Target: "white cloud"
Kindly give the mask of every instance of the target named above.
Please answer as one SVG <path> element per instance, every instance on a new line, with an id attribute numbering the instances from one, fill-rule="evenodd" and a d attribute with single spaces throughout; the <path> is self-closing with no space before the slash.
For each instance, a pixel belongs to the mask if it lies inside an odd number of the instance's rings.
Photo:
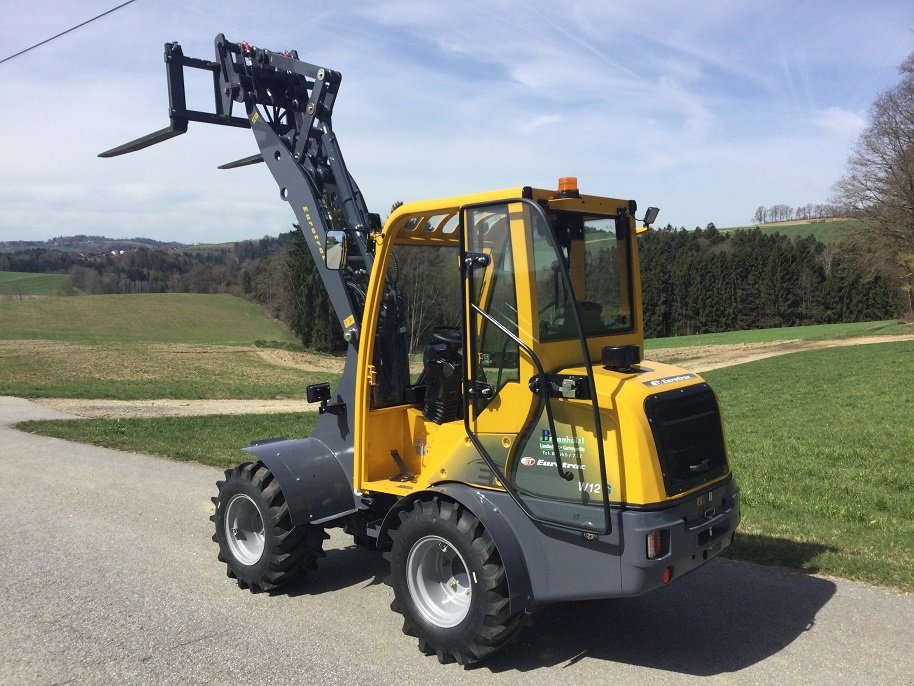
<path id="1" fill-rule="evenodd" d="M 867 119 L 859 113 L 836 107 L 829 107 L 824 109 L 812 110 L 811 117 L 813 123 L 820 127 L 840 141 L 854 140 L 861 132 L 866 125 Z"/>
<path id="2" fill-rule="evenodd" d="M 530 121 L 522 122 L 518 127 L 520 132 L 525 135 L 529 135 L 538 129 L 562 122 L 562 116 L 555 114 L 550 115 L 544 115 L 536 116 L 529 120 Z"/>

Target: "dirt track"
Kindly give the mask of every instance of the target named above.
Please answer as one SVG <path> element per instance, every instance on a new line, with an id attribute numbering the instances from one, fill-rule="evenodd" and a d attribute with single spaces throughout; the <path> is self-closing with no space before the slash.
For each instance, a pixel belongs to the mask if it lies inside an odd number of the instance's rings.
<path id="1" fill-rule="evenodd" d="M 914 340 L 914 333 L 904 335 L 875 336 L 815 341 L 795 340 L 727 345 L 713 345 L 670 348 L 659 348 L 646 351 L 646 355 L 649 359 L 681 365 L 692 371 L 701 372 L 722 368 L 795 352 L 860 345 Z"/>
<path id="2" fill-rule="evenodd" d="M 308 411 L 312 408 L 301 399 L 271 400 L 183 400 L 165 399 L 130 401 L 66 399 L 40 399 L 40 404 L 66 413 L 88 418 L 109 418 L 187 416 L 222 414 L 261 414 Z M 683 366 L 692 371 L 702 372 L 801 351 L 869 344 L 914 340 L 914 335 L 864 337 L 819 341 L 804 341 L 800 340 L 757 343 L 660 348 L 646 351 L 649 359 Z M 271 363 L 311 371 L 328 371 L 338 373 L 342 371 L 343 358 L 328 358 L 320 355 L 273 350 L 259 352 L 262 358 Z"/>
<path id="3" fill-rule="evenodd" d="M 129 401 L 115 400 L 55 399 L 36 399 L 41 405 L 66 413 L 88 418 L 115 418 L 214 415 L 265 414 L 307 411 L 313 409 L 303 399 L 266 400 L 190 400 L 164 399 Z"/>

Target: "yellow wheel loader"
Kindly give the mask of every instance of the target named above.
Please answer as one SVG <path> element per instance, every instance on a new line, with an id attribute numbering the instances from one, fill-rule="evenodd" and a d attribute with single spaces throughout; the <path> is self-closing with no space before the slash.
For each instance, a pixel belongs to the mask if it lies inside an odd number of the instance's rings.
<path id="1" fill-rule="evenodd" d="M 318 404 L 320 416 L 309 438 L 256 442 L 246 449 L 250 459 L 227 472 L 214 499 L 214 539 L 230 576 L 250 591 L 271 590 L 303 574 L 320 556 L 326 528 L 340 527 L 389 558 L 394 610 L 403 615 L 403 628 L 426 654 L 465 664 L 488 657 L 514 635 L 524 615 L 553 602 L 638 595 L 670 583 L 716 556 L 731 543 L 740 518 L 738 489 L 728 465 L 719 409 L 714 393 L 700 377 L 681 368 L 642 359 L 643 325 L 637 237 L 656 218 L 655 207 L 637 220 L 635 201 L 583 193 L 572 176 L 560 179 L 556 188 L 519 187 L 402 205 L 383 223 L 370 212 L 342 157 L 330 120 L 341 74 L 299 60 L 296 51 L 272 52 L 217 35 L 214 61 L 185 57 L 177 42 L 164 46 L 170 105 L 169 127 L 101 154 L 107 157 L 130 152 L 186 132 L 190 120 L 252 129 L 261 153 L 223 167 L 265 162 L 297 219 L 348 343 L 344 373 L 336 386 L 318 383 L 307 388 L 307 401 Z M 215 101 L 212 113 L 187 109 L 184 94 L 184 69 L 212 71 Z"/>

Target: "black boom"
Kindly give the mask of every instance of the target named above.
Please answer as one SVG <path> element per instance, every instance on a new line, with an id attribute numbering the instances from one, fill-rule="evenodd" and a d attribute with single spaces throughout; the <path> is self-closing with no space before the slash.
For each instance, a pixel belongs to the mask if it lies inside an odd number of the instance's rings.
<path id="1" fill-rule="evenodd" d="M 220 166 L 222 170 L 265 161 L 278 184 L 281 197 L 291 204 L 348 342 L 357 343 L 363 304 L 353 281 L 367 282 L 373 264 L 373 241 L 368 240 L 369 234 L 381 229 L 379 216 L 368 212 L 361 193 L 347 169 L 331 125 L 332 111 L 341 80 L 341 73 L 298 60 L 297 51 L 275 52 L 227 41 L 222 33 L 215 38 L 215 61 L 186 57 L 177 42 L 166 43 L 164 52 L 169 98 L 169 126 L 101 153 L 99 157 L 112 157 L 142 149 L 185 133 L 191 121 L 252 129 L 261 153 Z M 184 80 L 185 67 L 212 72 L 214 95 L 213 112 L 187 109 Z M 330 229 L 345 230 L 349 244 L 349 269 L 329 270 L 324 262 L 324 242 Z M 337 209 L 344 225 L 333 226 L 331 208 Z M 237 116 L 232 113 L 236 103 L 242 105 L 246 116 Z"/>

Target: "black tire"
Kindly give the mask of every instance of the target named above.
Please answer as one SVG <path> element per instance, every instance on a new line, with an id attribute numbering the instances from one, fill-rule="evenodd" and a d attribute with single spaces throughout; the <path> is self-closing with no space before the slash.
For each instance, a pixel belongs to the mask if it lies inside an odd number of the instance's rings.
<path id="1" fill-rule="evenodd" d="M 269 469 L 260 462 L 242 464 L 225 472 L 225 481 L 217 481 L 218 495 L 212 498 L 216 511 L 210 518 L 216 527 L 213 539 L 219 546 L 218 560 L 226 563 L 228 576 L 236 579 L 239 586 L 254 593 L 271 590 L 305 574 L 306 569 L 316 567 L 316 557 L 323 557 L 322 546 L 323 540 L 329 537 L 322 528 L 312 526 L 296 527 L 292 523 L 285 497 Z"/>
<path id="2" fill-rule="evenodd" d="M 389 556 L 394 597 L 391 609 L 404 615 L 403 632 L 418 638 L 418 648 L 427 655 L 435 654 L 441 663 L 455 662 L 464 665 L 486 658 L 504 645 L 520 627 L 521 614 L 511 614 L 505 571 L 492 537 L 470 511 L 455 502 L 436 497 L 430 500 L 415 502 L 411 509 L 399 513 L 400 526 L 389 532 L 393 542 Z"/>

